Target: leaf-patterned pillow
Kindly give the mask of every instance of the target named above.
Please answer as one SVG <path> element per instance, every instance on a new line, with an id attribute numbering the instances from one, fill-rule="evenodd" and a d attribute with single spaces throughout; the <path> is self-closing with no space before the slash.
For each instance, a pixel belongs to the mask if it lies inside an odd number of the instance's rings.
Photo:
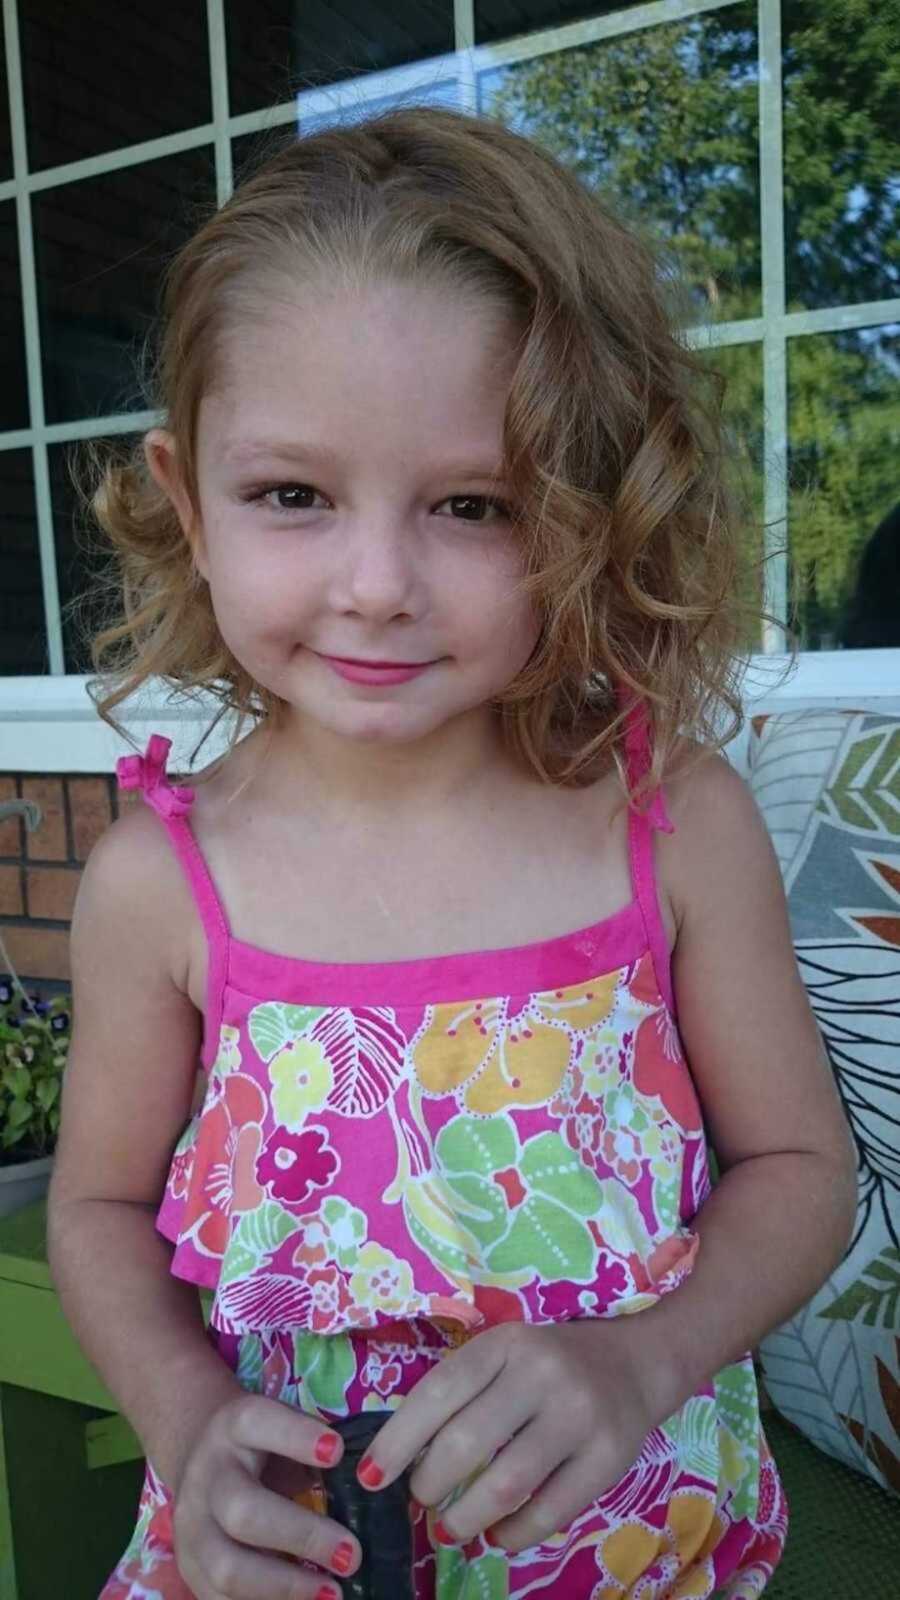
<path id="1" fill-rule="evenodd" d="M 760 1353 L 767 1388 L 776 1407 L 820 1448 L 900 1494 L 900 718 L 877 713 L 806 710 L 757 717 L 752 724 L 749 752 L 750 783 L 778 854 L 787 894 L 797 958 L 858 1146 L 859 1202 L 854 1236 L 843 1261 L 811 1301 L 763 1342 Z"/>

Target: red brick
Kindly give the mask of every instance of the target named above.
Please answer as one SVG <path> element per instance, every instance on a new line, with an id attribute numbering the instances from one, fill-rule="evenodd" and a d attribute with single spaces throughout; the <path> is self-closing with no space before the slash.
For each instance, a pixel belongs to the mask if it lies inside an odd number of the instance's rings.
<path id="1" fill-rule="evenodd" d="M 0 821 L 0 856 L 20 856 L 22 852 L 21 833 L 23 824 L 17 816 Z M 15 779 L 9 776 L 0 777 L 0 803 L 17 798 Z"/>
<path id="2" fill-rule="evenodd" d="M 21 879 L 21 868 L 15 865 L 0 866 L 0 915 L 11 916 L 19 916 L 24 914 L 24 906 Z"/>
<path id="3" fill-rule="evenodd" d="M 22 797 L 37 802 L 42 814 L 42 821 L 35 832 L 26 835 L 26 848 L 28 859 L 65 860 L 68 856 L 62 784 L 60 780 L 51 778 L 24 778 L 22 782 Z"/>
<path id="4" fill-rule="evenodd" d="M 109 785 L 105 778 L 70 779 L 68 787 L 73 830 L 74 850 L 76 858 L 81 861 L 86 860 L 94 844 L 110 825 L 112 818 Z"/>
<path id="5" fill-rule="evenodd" d="M 13 964 L 21 980 L 26 984 L 30 981 L 48 979 L 68 982 L 70 975 L 69 952 L 69 936 L 66 930 L 39 928 L 24 926 L 6 926 L 3 931 L 3 938 Z"/>
<path id="6" fill-rule="evenodd" d="M 76 869 L 64 867 L 33 867 L 27 869 L 27 895 L 28 913 L 30 917 L 66 921 L 70 920 L 81 873 Z"/>

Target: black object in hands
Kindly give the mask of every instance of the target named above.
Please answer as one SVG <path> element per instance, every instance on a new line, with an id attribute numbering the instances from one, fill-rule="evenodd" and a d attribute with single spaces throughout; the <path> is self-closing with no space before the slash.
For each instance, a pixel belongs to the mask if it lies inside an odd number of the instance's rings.
<path id="1" fill-rule="evenodd" d="M 358 1572 L 342 1581 L 346 1600 L 414 1600 L 412 1567 L 413 1549 L 408 1471 L 402 1474 L 387 1487 L 374 1491 L 363 1488 L 356 1476 L 359 1463 L 391 1412 L 368 1412 L 343 1420 L 329 1422 L 328 1427 L 342 1436 L 345 1451 L 337 1465 L 321 1472 L 329 1516 L 355 1534 L 362 1548 L 363 1560 Z"/>

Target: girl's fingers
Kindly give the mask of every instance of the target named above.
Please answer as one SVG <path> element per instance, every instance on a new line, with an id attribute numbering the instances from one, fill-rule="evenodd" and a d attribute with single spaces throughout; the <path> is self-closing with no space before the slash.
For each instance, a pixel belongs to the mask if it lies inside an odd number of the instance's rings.
<path id="1" fill-rule="evenodd" d="M 211 1499 L 211 1508 L 219 1526 L 230 1539 L 238 1544 L 287 1554 L 316 1564 L 343 1577 L 356 1571 L 363 1557 L 359 1543 L 349 1531 L 330 1518 L 297 1505 L 282 1495 L 262 1486 L 254 1479 L 236 1475 L 215 1485 Z"/>
<path id="2" fill-rule="evenodd" d="M 246 1449 L 279 1455 L 312 1466 L 326 1467 L 335 1465 L 343 1453 L 343 1441 L 338 1433 L 286 1403 L 258 1395 L 248 1395 L 233 1403 L 228 1420 L 228 1434 L 233 1443 Z"/>
<path id="3" fill-rule="evenodd" d="M 221 1550 L 217 1549 L 206 1565 L 206 1577 L 213 1587 L 211 1591 L 204 1587 L 203 1594 L 211 1593 L 223 1600 L 326 1600 L 330 1590 L 333 1600 L 341 1600 L 342 1592 L 340 1583 L 320 1572 L 302 1570 L 290 1562 L 222 1540 Z M 190 1581 L 196 1585 L 197 1578 L 190 1573 Z"/>
<path id="4" fill-rule="evenodd" d="M 582 1454 L 568 1456 L 539 1486 L 524 1506 L 489 1527 L 490 1542 L 512 1553 L 517 1553 L 541 1543 L 570 1526 L 582 1510 L 610 1486 L 599 1464 Z"/>
<path id="5" fill-rule="evenodd" d="M 359 1465 L 359 1480 L 366 1488 L 375 1489 L 386 1486 L 414 1461 L 449 1419 L 481 1394 L 504 1369 L 508 1351 L 507 1343 L 490 1331 L 482 1334 L 445 1356 L 404 1398 L 403 1404 L 384 1425 L 375 1438 L 372 1449 Z M 472 1469 L 486 1455 L 482 1447 L 471 1464 Z"/>
<path id="6" fill-rule="evenodd" d="M 534 1413 L 534 1396 L 513 1380 L 513 1374 L 508 1370 L 485 1391 L 449 1419 L 431 1442 L 421 1460 L 417 1463 L 410 1480 L 411 1492 L 417 1501 L 428 1506 L 437 1506 L 462 1482 L 481 1466 L 485 1467 L 529 1420 Z M 518 1504 L 523 1497 L 521 1492 L 513 1504 Z M 477 1480 L 480 1485 L 485 1474 Z"/>
<path id="7" fill-rule="evenodd" d="M 510 1525 L 519 1507 L 525 1505 L 516 1521 L 522 1526 L 527 1525 L 520 1520 L 531 1516 L 531 1524 L 543 1523 L 552 1512 L 534 1498 L 547 1479 L 565 1458 L 567 1450 L 548 1430 L 545 1419 L 534 1419 L 496 1455 L 490 1465 L 463 1494 L 439 1519 L 438 1538 L 447 1543 L 466 1543 L 477 1534 L 498 1524 Z M 520 1548 L 525 1548 L 557 1531 L 556 1525 L 548 1527 L 535 1538 L 526 1539 Z"/>

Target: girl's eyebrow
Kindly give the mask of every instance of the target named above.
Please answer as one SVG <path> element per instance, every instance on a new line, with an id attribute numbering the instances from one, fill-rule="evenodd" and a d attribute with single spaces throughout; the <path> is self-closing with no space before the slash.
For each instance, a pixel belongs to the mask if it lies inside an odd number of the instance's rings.
<path id="1" fill-rule="evenodd" d="M 254 440 L 241 439 L 226 442 L 221 449 L 221 461 L 230 466 L 250 466 L 259 460 L 271 461 L 275 459 L 334 469 L 342 465 L 340 453 L 327 445 L 306 445 L 302 441 Z M 502 482 L 504 476 L 502 462 L 460 458 L 432 462 L 427 469 L 430 475 L 484 480 L 488 482 Z"/>
<path id="2" fill-rule="evenodd" d="M 320 462 L 324 465 L 335 466 L 339 461 L 338 453 L 329 447 L 308 445 L 299 440 L 281 441 L 272 439 L 254 440 L 242 439 L 224 442 L 221 453 L 223 461 L 230 465 L 245 465 L 262 458 L 268 459 L 299 460 L 312 463 Z"/>

